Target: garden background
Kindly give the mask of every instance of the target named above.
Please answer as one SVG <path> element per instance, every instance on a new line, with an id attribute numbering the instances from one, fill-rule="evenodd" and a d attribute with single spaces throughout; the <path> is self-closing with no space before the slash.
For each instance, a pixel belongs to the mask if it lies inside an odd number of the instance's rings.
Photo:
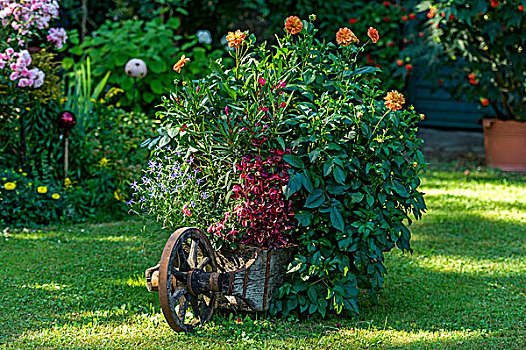
<path id="1" fill-rule="evenodd" d="M 360 295 L 361 315 L 298 316 L 293 314 L 279 320 L 267 315 L 221 314 L 192 336 L 173 334 L 164 323 L 155 296 L 147 293 L 142 275 L 145 268 L 156 264 L 168 234 L 129 215 L 131 185 L 147 167 L 150 150 L 144 141 L 165 135 L 158 106 L 181 76 L 171 68 L 183 54 L 192 60 L 184 70 L 184 79 L 194 81 L 211 72 L 209 61 L 220 58 L 225 65 L 233 65 L 225 35 L 234 29 L 249 30 L 261 42 L 277 43 L 273 34 L 282 31 L 284 19 L 293 14 L 305 20 L 314 13 L 321 38 L 332 42 L 339 27 L 349 27 L 364 41 L 371 25 L 381 33 L 377 45 L 362 55 L 362 64 L 379 68 L 384 90 L 400 90 L 423 116 L 419 126 L 480 131 L 479 118 L 496 115 L 501 110 L 491 77 L 467 58 L 450 56 L 439 43 L 455 36 L 446 29 L 467 21 L 491 23 L 485 30 L 491 39 L 490 51 L 508 45 L 505 41 L 517 39 L 524 33 L 524 1 L 472 1 L 466 10 L 466 2 L 456 1 L 442 12 L 443 2 L 421 1 L 204 1 L 92 1 L 60 0 L 60 16 L 52 17 L 53 28 L 65 28 L 50 39 L 43 35 L 27 36 L 26 46 L 33 64 L 46 75 L 40 87 L 26 87 L 10 78 L 7 64 L 1 71 L 0 89 L 0 223 L 2 230 L 0 257 L 3 280 L 0 284 L 0 346 L 7 348 L 112 348 L 139 347 L 284 348 L 526 348 L 525 301 L 526 178 L 521 173 L 506 173 L 485 167 L 484 157 L 461 149 L 439 155 L 442 146 L 423 146 L 429 168 L 422 181 L 429 213 L 412 228 L 414 253 L 391 252 L 387 256 L 389 274 L 384 288 L 376 301 Z M 147 74 L 136 81 L 125 73 L 125 64 L 134 57 L 146 62 Z M 21 33 L 3 25 L 1 35 L 3 52 Z M 67 110 L 76 115 L 76 123 L 69 133 L 59 120 Z M 64 172 L 65 138 L 69 141 L 68 174 Z M 475 44 L 466 38 L 465 51 Z M 458 137 L 446 132 L 439 137 Z"/>

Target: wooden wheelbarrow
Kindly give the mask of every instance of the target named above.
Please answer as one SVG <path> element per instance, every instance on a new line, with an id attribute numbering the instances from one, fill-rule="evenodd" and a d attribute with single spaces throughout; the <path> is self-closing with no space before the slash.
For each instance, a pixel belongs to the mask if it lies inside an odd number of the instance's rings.
<path id="1" fill-rule="evenodd" d="M 188 332 L 210 320 L 215 308 L 219 307 L 249 311 L 267 311 L 274 292 L 283 282 L 287 266 L 292 260 L 295 253 L 295 245 L 274 250 L 241 245 L 237 250 L 223 249 L 217 252 L 213 249 L 206 235 L 197 228 L 186 227 L 177 230 L 171 236 L 165 246 L 159 264 L 145 271 L 148 291 L 158 291 L 161 308 L 164 316 L 171 328 L 179 332 Z"/>

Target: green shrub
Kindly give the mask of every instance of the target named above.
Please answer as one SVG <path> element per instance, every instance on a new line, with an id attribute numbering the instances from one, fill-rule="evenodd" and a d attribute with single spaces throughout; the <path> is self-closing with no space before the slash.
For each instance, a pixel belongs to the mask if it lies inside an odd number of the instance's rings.
<path id="1" fill-rule="evenodd" d="M 92 72 L 95 77 L 101 77 L 109 71 L 111 75 L 107 83 L 126 91 L 117 102 L 117 106 L 130 106 L 133 99 L 133 78 L 127 76 L 124 71 L 125 64 L 132 58 L 141 58 L 146 64 L 148 72 L 144 78 L 137 80 L 135 102 L 145 110 L 152 108 L 161 95 L 168 93 L 172 85 L 172 66 L 179 57 L 181 52 L 186 51 L 186 55 L 192 59 L 192 67 L 188 75 L 189 79 L 202 72 L 208 61 L 207 53 L 208 45 L 198 46 L 198 42 L 195 36 L 185 38 L 177 34 L 180 24 L 180 19 L 173 17 L 163 23 L 161 18 L 155 18 L 149 21 L 137 20 L 128 20 L 121 22 L 107 22 L 87 37 L 84 43 L 71 49 L 72 53 L 84 57 L 89 56 L 92 60 Z M 212 57 L 217 57 L 222 53 L 216 51 L 209 53 Z M 181 44 L 183 39 L 187 41 Z"/>
<path id="2" fill-rule="evenodd" d="M 46 225 L 50 223 L 56 222 L 64 219 L 65 203 L 63 188 L 55 183 L 47 183 L 32 180 L 22 169 L 5 169 L 0 172 L 0 225 L 19 226 Z"/>

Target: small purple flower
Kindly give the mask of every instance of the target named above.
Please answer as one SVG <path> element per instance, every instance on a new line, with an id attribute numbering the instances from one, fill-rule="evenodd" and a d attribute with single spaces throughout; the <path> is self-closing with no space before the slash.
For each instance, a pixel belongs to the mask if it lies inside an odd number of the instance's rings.
<path id="1" fill-rule="evenodd" d="M 141 202 L 145 202 L 146 200 L 147 199 L 143 196 L 142 196 L 139 201 Z"/>
<path id="2" fill-rule="evenodd" d="M 200 169 L 198 168 L 194 168 L 194 170 L 193 170 L 196 174 L 199 173 L 200 173 Z"/>
<path id="3" fill-rule="evenodd" d="M 153 160 L 149 160 L 148 167 L 151 169 L 155 168 L 157 165 L 157 163 Z"/>
<path id="4" fill-rule="evenodd" d="M 142 179 L 143 183 L 145 184 L 149 184 L 151 181 L 147 176 L 143 176 Z"/>
<path id="5" fill-rule="evenodd" d="M 196 204 L 193 200 L 190 202 L 190 206 L 192 207 L 195 207 L 195 203 Z"/>
<path id="6" fill-rule="evenodd" d="M 125 202 L 126 205 L 130 205 L 134 203 L 135 203 L 133 199 L 128 200 L 130 201 Z"/>
<path id="7" fill-rule="evenodd" d="M 138 191 L 139 189 L 137 181 L 135 181 L 131 184 L 131 188 L 135 191 Z"/>
<path id="8" fill-rule="evenodd" d="M 199 185 L 205 181 L 201 179 L 197 179 L 196 181 L 198 185 Z"/>

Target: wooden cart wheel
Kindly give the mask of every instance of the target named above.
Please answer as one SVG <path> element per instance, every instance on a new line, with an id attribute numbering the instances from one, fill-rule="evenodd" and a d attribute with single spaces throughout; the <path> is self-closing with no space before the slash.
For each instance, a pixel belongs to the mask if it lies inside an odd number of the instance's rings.
<path id="1" fill-rule="evenodd" d="M 201 325 L 210 320 L 212 315 L 216 299 L 216 293 L 209 291 L 201 292 L 197 295 L 187 283 L 189 275 L 198 270 L 213 272 L 217 271 L 215 252 L 205 234 L 199 228 L 180 228 L 172 234 L 164 248 L 160 262 L 159 273 L 159 298 L 162 311 L 170 327 L 178 332 L 191 332 L 195 326 Z M 192 312 L 188 311 L 190 304 Z"/>

